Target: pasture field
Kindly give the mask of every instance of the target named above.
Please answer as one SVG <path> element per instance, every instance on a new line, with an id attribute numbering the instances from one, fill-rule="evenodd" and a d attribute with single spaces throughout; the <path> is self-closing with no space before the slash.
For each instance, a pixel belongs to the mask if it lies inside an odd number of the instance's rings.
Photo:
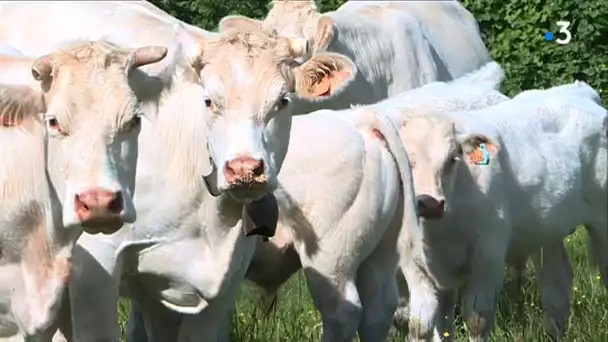
<path id="1" fill-rule="evenodd" d="M 231 333 L 231 340 L 237 342 L 290 342 L 319 341 L 321 329 L 320 318 L 312 303 L 302 273 L 297 273 L 281 290 L 276 308 L 264 319 L 264 307 L 259 299 L 259 292 L 253 285 L 244 284 L 240 292 Z M 586 251 L 586 232 L 579 228 L 566 242 L 573 262 L 575 278 L 573 289 L 571 313 L 569 319 L 566 341 L 583 342 L 608 341 L 608 296 L 595 269 L 590 268 Z M 514 290 L 511 283 L 507 280 L 500 300 L 496 323 L 491 341 L 501 342 L 524 341 L 550 341 L 544 333 L 542 313 L 533 267 L 528 265 L 522 291 L 522 302 L 518 304 L 509 299 L 507 292 Z M 466 341 L 466 333 L 464 325 L 458 316 L 455 331 L 457 341 Z M 129 303 L 123 302 L 120 309 L 123 332 Z M 403 337 L 393 330 L 389 341 L 404 341 Z"/>

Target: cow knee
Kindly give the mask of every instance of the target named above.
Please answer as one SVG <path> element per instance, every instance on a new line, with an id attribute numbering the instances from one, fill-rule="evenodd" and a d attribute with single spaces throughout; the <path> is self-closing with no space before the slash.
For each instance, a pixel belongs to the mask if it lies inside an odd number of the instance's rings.
<path id="1" fill-rule="evenodd" d="M 466 320 L 470 335 L 474 336 L 478 336 L 483 335 L 487 332 L 488 328 L 489 328 L 487 320 L 485 316 L 488 316 L 476 312 L 472 312 L 467 315 Z"/>
<path id="2" fill-rule="evenodd" d="M 393 318 L 393 325 L 402 335 L 407 336 L 409 333 L 409 305 L 404 301 L 400 300 L 400 301 L 394 313 Z"/>
<path id="3" fill-rule="evenodd" d="M 428 324 L 429 322 L 420 319 L 415 317 L 410 317 L 407 323 L 407 329 L 409 333 L 410 338 L 413 340 L 426 341 L 431 340 L 433 331 L 432 326 Z"/>

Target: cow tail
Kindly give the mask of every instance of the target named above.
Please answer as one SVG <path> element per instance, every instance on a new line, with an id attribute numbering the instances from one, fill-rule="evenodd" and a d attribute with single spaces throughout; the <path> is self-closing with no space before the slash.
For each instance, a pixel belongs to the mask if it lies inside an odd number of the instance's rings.
<path id="1" fill-rule="evenodd" d="M 403 212 L 400 232 L 399 233 L 399 251 L 402 256 L 408 259 L 411 257 L 419 258 L 423 257 L 422 248 L 422 242 L 423 238 L 421 229 L 415 209 L 415 201 L 413 181 L 409 159 L 400 137 L 399 132 L 390 118 L 378 110 L 377 114 L 379 129 L 396 164 L 400 174 L 402 199 L 403 203 Z"/>

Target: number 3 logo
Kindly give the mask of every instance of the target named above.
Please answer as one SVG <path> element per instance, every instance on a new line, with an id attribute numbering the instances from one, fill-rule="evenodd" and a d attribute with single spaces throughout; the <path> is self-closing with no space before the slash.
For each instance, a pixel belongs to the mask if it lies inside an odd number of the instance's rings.
<path id="1" fill-rule="evenodd" d="M 565 39 L 556 39 L 556 43 L 561 44 L 561 45 L 568 44 L 571 40 L 572 36 L 570 31 L 568 29 L 571 23 L 568 21 L 558 21 L 557 24 L 559 27 L 559 33 L 562 33 L 566 35 Z"/>

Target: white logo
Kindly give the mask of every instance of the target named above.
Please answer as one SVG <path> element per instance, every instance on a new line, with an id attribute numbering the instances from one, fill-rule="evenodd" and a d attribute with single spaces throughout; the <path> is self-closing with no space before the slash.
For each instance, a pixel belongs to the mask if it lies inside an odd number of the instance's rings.
<path id="1" fill-rule="evenodd" d="M 563 45 L 567 44 L 571 41 L 572 37 L 571 33 L 568 29 L 571 23 L 568 21 L 558 21 L 557 24 L 559 26 L 559 30 L 558 33 L 562 33 L 566 35 L 565 39 L 560 39 L 562 38 L 555 39 L 556 43 Z"/>

